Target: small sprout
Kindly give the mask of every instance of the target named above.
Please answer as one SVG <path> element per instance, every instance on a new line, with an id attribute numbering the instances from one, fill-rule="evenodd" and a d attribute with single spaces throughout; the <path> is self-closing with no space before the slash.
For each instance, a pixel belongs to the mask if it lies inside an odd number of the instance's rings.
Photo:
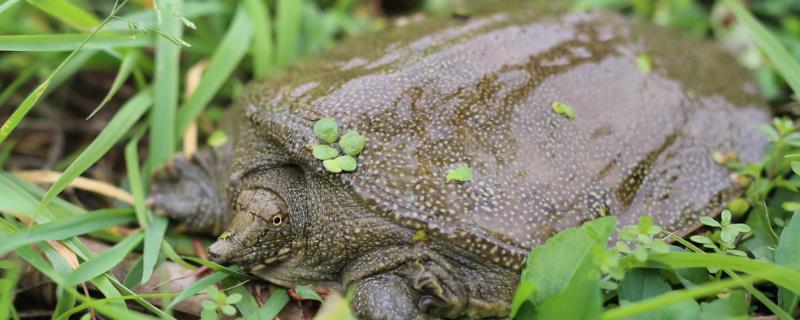
<path id="1" fill-rule="evenodd" d="M 656 238 L 656 235 L 662 232 L 662 228 L 658 226 L 654 225 L 652 218 L 648 216 L 643 216 L 639 218 L 639 224 L 625 227 L 619 233 L 620 240 L 616 243 L 615 248 L 621 253 L 628 255 L 632 255 L 639 261 L 646 261 L 650 252 L 661 253 L 669 252 L 669 246 L 660 239 Z"/>
<path id="2" fill-rule="evenodd" d="M 743 198 L 735 198 L 729 202 L 727 208 L 733 215 L 736 218 L 742 217 L 749 209 L 750 207 L 749 203 Z"/>
<path id="3" fill-rule="evenodd" d="M 365 147 L 366 141 L 365 136 L 361 135 L 356 131 L 350 130 L 341 137 L 339 141 L 339 145 L 343 152 L 348 155 L 354 157 L 359 155 Z"/>
<path id="4" fill-rule="evenodd" d="M 227 231 L 226 231 L 220 235 L 218 239 L 221 240 L 227 240 L 232 235 L 231 232 Z"/>
<path id="5" fill-rule="evenodd" d="M 355 170 L 357 168 L 357 164 L 356 160 L 352 157 L 348 155 L 343 155 L 345 156 L 341 156 L 337 157 L 333 160 L 342 171 L 350 172 Z"/>
<path id="6" fill-rule="evenodd" d="M 721 213 L 720 222 L 708 217 L 701 217 L 700 222 L 705 225 L 714 228 L 720 229 L 710 233 L 710 236 L 704 235 L 695 235 L 690 237 L 691 241 L 701 244 L 704 247 L 712 250 L 717 253 L 728 254 L 739 256 L 746 256 L 746 253 L 740 250 L 736 250 L 736 241 L 739 234 L 750 232 L 751 228 L 745 224 L 732 223 L 732 214 L 729 210 L 725 210 Z M 720 271 L 716 268 L 708 268 L 709 272 L 714 273 Z"/>
<path id="7" fill-rule="evenodd" d="M 342 169 L 338 163 L 333 159 L 323 160 L 323 165 L 326 170 L 332 173 L 337 173 L 342 172 Z"/>
<path id="8" fill-rule="evenodd" d="M 319 160 L 326 160 L 335 158 L 339 154 L 338 150 L 328 145 L 320 144 L 313 147 L 312 152 L 314 157 Z"/>
<path id="9" fill-rule="evenodd" d="M 468 182 L 472 180 L 473 176 L 473 170 L 468 166 L 463 164 L 455 167 L 447 171 L 446 176 L 446 182 Z"/>
<path id="10" fill-rule="evenodd" d="M 228 141 L 228 137 L 224 130 L 216 130 L 211 133 L 207 139 L 207 144 L 212 147 L 218 147 L 223 145 Z"/>
<path id="11" fill-rule="evenodd" d="M 300 297 L 307 300 L 314 300 L 322 302 L 322 298 L 317 293 L 314 289 L 314 288 L 308 285 L 298 285 L 293 288 L 296 294 Z"/>
<path id="12" fill-rule="evenodd" d="M 552 110 L 557 113 L 569 119 L 573 119 L 575 115 L 573 110 L 572 107 L 564 103 L 559 101 L 556 101 L 552 103 Z"/>
<path id="13" fill-rule="evenodd" d="M 207 290 L 207 294 L 209 299 L 202 302 L 202 310 L 200 315 L 202 320 L 215 320 L 219 318 L 218 310 L 228 316 L 236 315 L 237 311 L 233 305 L 241 301 L 243 295 L 236 293 L 226 296 L 223 292 L 219 291 L 213 287 L 209 287 Z"/>
<path id="14" fill-rule="evenodd" d="M 322 118 L 315 123 L 313 127 L 314 134 L 320 139 L 326 142 L 331 143 L 336 143 L 338 136 L 338 126 L 336 122 L 333 118 Z"/>
<path id="15" fill-rule="evenodd" d="M 636 66 L 639 71 L 643 74 L 648 74 L 651 72 L 652 66 L 652 61 L 651 57 L 647 54 L 646 53 L 642 53 L 637 56 L 636 61 Z"/>

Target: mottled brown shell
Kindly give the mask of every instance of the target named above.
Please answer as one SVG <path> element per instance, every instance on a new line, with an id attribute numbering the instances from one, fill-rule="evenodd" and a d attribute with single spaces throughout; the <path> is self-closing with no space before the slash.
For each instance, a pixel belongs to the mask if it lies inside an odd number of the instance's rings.
<path id="1" fill-rule="evenodd" d="M 714 45 L 689 41 L 671 31 L 632 22 L 607 12 L 554 14 L 521 10 L 515 13 L 496 13 L 460 20 L 425 22 L 346 42 L 334 50 L 312 58 L 266 82 L 252 86 L 243 103 L 247 120 L 259 126 L 289 162 L 330 177 L 364 201 L 365 207 L 410 228 L 422 229 L 509 267 L 519 267 L 530 248 L 563 229 L 606 214 L 618 215 L 622 224 L 635 223 L 640 215 L 649 215 L 667 230 L 682 233 L 694 228 L 699 216 L 716 214 L 730 197 L 741 190 L 731 181 L 730 171 L 712 160 L 712 152 L 733 152 L 746 162 L 759 160 L 768 143 L 752 127 L 769 119 L 751 77 L 729 55 Z M 368 141 L 354 173 L 327 174 L 308 146 L 318 142 L 311 129 L 316 118 L 335 117 L 342 131 L 354 129 L 365 135 Z M 467 164 L 475 171 L 473 180 L 464 184 L 446 182 L 446 171 L 458 164 Z M 574 108 L 573 120 L 553 111 L 551 105 L 558 100 Z M 645 73 L 636 68 L 636 57 L 644 53 L 652 58 L 652 72 Z"/>

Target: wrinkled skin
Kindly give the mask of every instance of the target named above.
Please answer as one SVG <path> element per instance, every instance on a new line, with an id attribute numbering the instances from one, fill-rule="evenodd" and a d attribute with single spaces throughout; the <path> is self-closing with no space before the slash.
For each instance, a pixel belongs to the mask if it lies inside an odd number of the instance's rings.
<path id="1" fill-rule="evenodd" d="M 218 233 L 225 224 L 229 231 L 208 249 L 213 261 L 240 265 L 255 275 L 282 285 L 313 284 L 354 291 L 352 306 L 361 319 L 396 319 L 506 316 L 528 250 L 559 231 L 606 214 L 616 214 L 624 226 L 647 214 L 668 231 L 684 234 L 696 227 L 698 216 L 714 214 L 741 189 L 729 178 L 730 171 L 712 160 L 712 152 L 733 152 L 743 161 L 758 161 L 768 144 L 752 127 L 769 117 L 752 81 L 730 56 L 711 44 L 691 42 L 662 29 L 634 23 L 608 13 L 554 14 L 542 8 L 478 15 L 465 20 L 430 21 L 355 40 L 251 87 L 238 104 L 234 153 L 208 150 L 189 160 L 174 160 L 167 177 L 155 180 L 153 205 L 179 220 L 190 230 Z M 334 117 L 342 130 L 356 129 L 368 138 L 354 173 L 330 174 L 310 153 L 316 140 L 310 127 L 321 116 Z M 462 162 L 475 172 L 473 180 L 462 184 L 445 182 L 445 171 Z M 650 74 L 638 70 L 634 61 L 640 53 L 648 53 L 654 62 Z M 571 120 L 550 110 L 556 100 L 572 106 L 576 117 Z M 418 230 L 424 230 L 427 237 L 413 237 Z M 220 195 L 209 195 L 207 190 L 220 190 Z"/>

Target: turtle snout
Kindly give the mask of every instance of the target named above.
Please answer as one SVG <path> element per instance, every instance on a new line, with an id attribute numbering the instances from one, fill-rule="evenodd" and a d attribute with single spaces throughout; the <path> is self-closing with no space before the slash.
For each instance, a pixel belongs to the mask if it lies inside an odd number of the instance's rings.
<path id="1" fill-rule="evenodd" d="M 210 260 L 216 263 L 222 264 L 228 262 L 232 258 L 230 254 L 234 251 L 232 244 L 225 240 L 221 240 L 212 244 L 208 249 L 208 255 Z"/>

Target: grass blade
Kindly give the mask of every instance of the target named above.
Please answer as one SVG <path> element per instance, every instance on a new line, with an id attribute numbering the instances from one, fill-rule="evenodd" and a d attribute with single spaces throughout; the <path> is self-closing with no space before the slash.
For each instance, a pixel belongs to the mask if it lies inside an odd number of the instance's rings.
<path id="1" fill-rule="evenodd" d="M 65 285 L 72 286 L 88 281 L 108 271 L 121 262 L 127 254 L 135 248 L 143 240 L 143 234 L 140 232 L 126 238 L 101 254 L 83 263 L 70 274 L 65 280 Z"/>
<path id="2" fill-rule="evenodd" d="M 27 0 L 27 2 L 52 16 L 77 29 L 86 30 L 90 30 L 102 22 L 91 14 L 85 11 L 79 7 L 65 0 Z"/>
<path id="3" fill-rule="evenodd" d="M 167 38 L 158 37 L 156 41 L 154 88 L 153 92 L 154 98 L 154 106 L 150 116 L 150 150 L 147 168 L 154 169 L 165 163 L 172 155 L 176 149 L 175 124 L 175 117 L 179 96 L 180 47 Z M 161 31 L 178 39 L 182 36 L 182 23 L 178 17 L 168 14 L 163 16 Z M 178 11 L 182 10 L 183 4 L 182 0 L 170 2 Z M 156 0 L 160 8 L 166 8 L 164 0 Z"/>
<path id="4" fill-rule="evenodd" d="M 45 195 L 40 203 L 40 207 L 44 207 L 72 181 L 90 167 L 98 160 L 115 144 L 119 141 L 122 137 L 149 108 L 152 102 L 149 89 L 139 93 L 128 101 L 114 116 L 108 124 L 86 149 L 81 154 L 64 172 L 61 176 L 51 187 Z"/>
<path id="5" fill-rule="evenodd" d="M 111 99 L 121 87 L 130 75 L 138 57 L 138 50 L 129 50 L 125 55 L 120 65 L 119 69 L 110 89 L 107 94 L 98 106 L 92 112 L 87 118 L 88 119 L 95 115 L 105 104 L 111 100 Z"/>
<path id="6" fill-rule="evenodd" d="M 276 26 L 277 42 L 276 63 L 281 66 L 287 65 L 293 61 L 299 53 L 299 45 L 300 33 L 302 21 L 303 1 L 293 0 L 277 0 L 276 5 Z"/>
<path id="7" fill-rule="evenodd" d="M 661 267 L 666 266 L 674 269 L 685 268 L 695 268 L 700 267 L 707 268 L 728 269 L 747 273 L 762 279 L 764 279 L 781 286 L 797 294 L 800 294 L 800 272 L 781 266 L 761 261 L 739 257 L 710 253 L 706 254 L 681 252 L 670 252 L 672 253 L 652 254 L 648 259 L 648 266 L 653 267 Z"/>
<path id="8" fill-rule="evenodd" d="M 17 90 L 21 86 L 26 83 L 29 79 L 33 77 L 43 64 L 44 63 L 38 63 L 30 67 L 26 68 L 9 84 L 0 92 L 0 108 L 2 107 L 6 100 L 10 98 Z"/>
<path id="9" fill-rule="evenodd" d="M 255 79 L 260 79 L 267 75 L 271 67 L 273 54 L 272 49 L 273 44 L 272 35 L 271 22 L 267 4 L 261 0 L 245 0 L 244 4 L 250 17 L 250 21 L 252 22 L 253 38 L 251 53 L 253 61 L 253 74 Z"/>
<path id="10" fill-rule="evenodd" d="M 270 297 L 260 310 L 260 314 L 262 319 L 274 319 L 283 309 L 289 301 L 289 296 L 287 291 L 285 288 L 274 286 L 272 286 L 272 293 Z"/>
<path id="11" fill-rule="evenodd" d="M 141 227 L 148 226 L 153 216 L 149 213 L 145 203 L 145 195 L 144 186 L 142 180 L 141 170 L 139 165 L 138 152 L 138 141 L 144 133 L 144 130 L 140 130 L 135 135 L 135 137 L 125 146 L 124 154 L 129 184 L 134 200 L 134 207 L 138 223 Z M 141 127 L 140 129 L 147 129 L 145 127 Z"/>
<path id="12" fill-rule="evenodd" d="M 207 68 L 197 88 L 178 112 L 178 123 L 175 137 L 179 137 L 192 121 L 208 104 L 223 84 L 227 82 L 230 76 L 247 51 L 252 35 L 252 25 L 244 6 L 240 6 L 237 11 L 225 35 L 215 50 Z"/>
<path id="13" fill-rule="evenodd" d="M 11 306 L 13 302 L 14 292 L 21 272 L 21 268 L 17 260 L 0 260 L 0 270 L 3 270 L 3 276 L 0 280 L 0 305 Z M 0 308 L 0 319 L 8 319 L 10 315 L 10 308 Z"/>
<path id="14" fill-rule="evenodd" d="M 173 300 L 166 308 L 167 310 L 171 310 L 175 305 L 198 293 L 212 285 L 228 277 L 229 275 L 223 272 L 216 272 L 193 283 L 189 286 L 177 296 Z"/>
<path id="15" fill-rule="evenodd" d="M 168 219 L 161 216 L 153 216 L 153 218 L 145 230 L 144 248 L 143 255 L 143 267 L 141 284 L 145 284 L 150 278 L 156 265 L 160 251 L 159 249 L 163 240 L 168 224 Z"/>
<path id="16" fill-rule="evenodd" d="M 735 16 L 747 29 L 755 42 L 775 65 L 776 71 L 781 74 L 792 89 L 796 94 L 796 98 L 799 102 L 800 100 L 800 82 L 800 63 L 793 57 L 773 34 L 763 25 L 743 6 L 741 2 L 734 0 L 723 0 L 723 2 L 731 11 Z"/>
<path id="17" fill-rule="evenodd" d="M 8 236 L 1 237 L 0 246 L 0 257 L 11 251 L 23 245 L 46 240 L 62 240 L 71 237 L 87 233 L 110 226 L 129 223 L 133 221 L 133 216 L 130 210 L 126 209 L 103 209 L 57 220 L 43 224 L 36 225 L 26 230 L 19 231 Z"/>
<path id="18" fill-rule="evenodd" d="M 91 34 L 77 33 L 75 34 L 50 34 L 28 35 L 0 35 L 0 51 L 37 52 L 68 51 L 75 50 L 81 46 L 83 42 Z M 92 40 L 86 43 L 83 47 L 89 49 L 108 49 L 122 47 L 146 47 L 150 45 L 150 40 L 144 37 L 139 37 L 132 39 L 126 35 L 103 33 L 92 37 Z"/>
<path id="19" fill-rule="evenodd" d="M 620 319 L 658 309 L 665 306 L 692 299 L 714 295 L 725 289 L 752 283 L 756 280 L 756 277 L 748 276 L 735 279 L 731 279 L 713 282 L 697 286 L 691 289 L 676 290 L 651 298 L 632 303 L 605 311 L 602 315 L 602 320 L 613 320 Z"/>
<path id="20" fill-rule="evenodd" d="M 41 84 L 31 92 L 0 128 L 0 145 L 5 140 L 19 123 L 46 91 L 49 84 L 49 80 Z"/>
<path id="21" fill-rule="evenodd" d="M 20 1 L 21 0 L 7 0 L 1 5 L 0 6 L 0 14 L 1 14 L 6 10 Z"/>

